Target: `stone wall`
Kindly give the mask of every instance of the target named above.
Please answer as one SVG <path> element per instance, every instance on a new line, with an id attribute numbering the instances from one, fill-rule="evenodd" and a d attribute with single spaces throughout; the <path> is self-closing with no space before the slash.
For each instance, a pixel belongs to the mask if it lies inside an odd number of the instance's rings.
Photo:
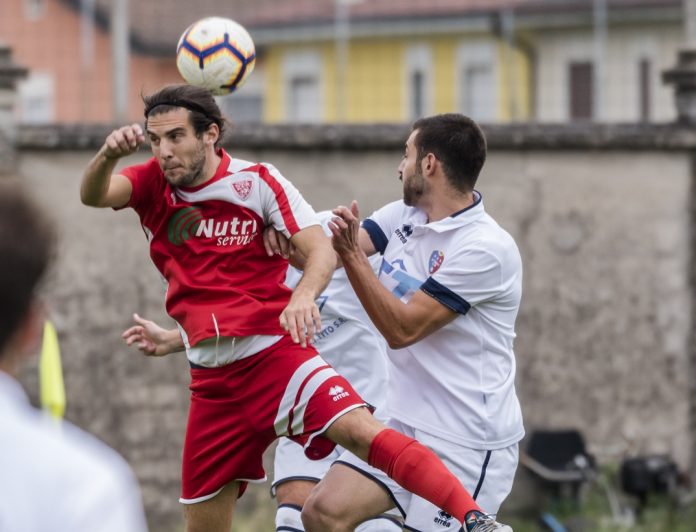
<path id="1" fill-rule="evenodd" d="M 689 418 L 692 346 L 690 342 L 692 289 L 690 283 L 692 216 L 690 151 L 696 144 L 695 134 L 686 129 L 650 126 L 564 128 L 532 127 L 487 128 L 490 155 L 479 185 L 488 211 L 516 238 L 524 258 L 525 275 L 523 303 L 517 326 L 518 386 L 528 429 L 579 427 L 600 457 L 619 459 L 624 453 L 668 452 L 686 469 L 692 460 L 693 434 Z M 68 399 L 67 417 L 103 438 L 129 460 L 140 479 L 151 522 L 158 530 L 180 521 L 178 502 L 179 460 L 187 406 L 187 366 L 184 355 L 160 359 L 144 358 L 119 340 L 134 311 L 164 322 L 162 285 L 148 257 L 145 239 L 133 213 L 90 209 L 79 204 L 78 191 L 81 172 L 108 128 L 21 129 L 18 173 L 54 218 L 63 238 L 58 265 L 46 291 L 60 336 Z M 399 125 L 369 128 L 238 128 L 228 140 L 229 150 L 242 159 L 271 161 L 294 182 L 318 210 L 357 199 L 364 215 L 402 194 L 396 171 L 408 129 Z M 28 388 L 36 394 L 36 368 L 28 369 L 23 379 Z M 128 162 L 144 160 L 144 152 Z"/>

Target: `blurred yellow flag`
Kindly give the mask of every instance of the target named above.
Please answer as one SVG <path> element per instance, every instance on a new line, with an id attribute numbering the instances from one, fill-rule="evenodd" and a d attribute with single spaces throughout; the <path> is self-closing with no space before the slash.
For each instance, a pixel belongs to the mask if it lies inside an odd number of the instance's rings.
<path id="1" fill-rule="evenodd" d="M 51 322 L 47 320 L 44 327 L 43 341 L 39 364 L 40 390 L 40 401 L 43 409 L 47 411 L 54 417 L 59 419 L 63 417 L 66 405 L 65 391 L 62 370 L 60 350 L 57 335 L 55 328 Z"/>

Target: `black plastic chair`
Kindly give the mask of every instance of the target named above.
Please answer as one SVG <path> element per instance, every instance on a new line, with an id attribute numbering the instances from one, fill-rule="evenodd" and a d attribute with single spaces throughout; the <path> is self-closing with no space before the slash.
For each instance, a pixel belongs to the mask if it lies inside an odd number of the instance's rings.
<path id="1" fill-rule="evenodd" d="M 520 456 L 520 463 L 536 476 L 547 484 L 554 494 L 560 497 L 570 495 L 577 501 L 580 489 L 584 484 L 593 480 L 597 475 L 595 458 L 587 451 L 584 439 L 578 430 L 539 430 L 532 432 L 525 449 Z"/>

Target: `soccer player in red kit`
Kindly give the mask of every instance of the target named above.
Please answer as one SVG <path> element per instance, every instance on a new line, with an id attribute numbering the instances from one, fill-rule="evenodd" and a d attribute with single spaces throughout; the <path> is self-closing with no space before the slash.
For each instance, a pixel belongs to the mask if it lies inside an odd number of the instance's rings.
<path id="1" fill-rule="evenodd" d="M 284 435 L 303 445 L 308 457 L 325 457 L 337 443 L 386 473 L 398 483 L 463 521 L 467 513 L 481 511 L 469 494 L 433 453 L 414 440 L 378 423 L 350 384 L 325 363 L 308 341 L 320 327 L 316 297 L 323 291 L 335 267 L 335 255 L 311 207 L 293 186 L 272 165 L 238 160 L 217 146 L 225 123 L 211 93 L 189 85 L 171 85 L 145 98 L 145 133 L 137 123 L 113 131 L 85 170 L 81 186 L 81 202 L 94 207 L 134 208 L 150 244 L 150 257 L 167 284 L 166 310 L 179 326 L 191 367 L 191 402 L 183 455 L 181 500 L 185 509 L 187 532 L 229 531 L 236 499 L 249 483 L 266 480 L 261 456 L 272 440 Z M 261 234 L 268 225 L 283 233 L 307 260 L 302 278 L 292 293 L 283 283 L 288 262 L 280 256 L 267 256 Z M 115 170 L 120 159 L 136 151 L 147 134 L 154 157 L 142 164 Z"/>

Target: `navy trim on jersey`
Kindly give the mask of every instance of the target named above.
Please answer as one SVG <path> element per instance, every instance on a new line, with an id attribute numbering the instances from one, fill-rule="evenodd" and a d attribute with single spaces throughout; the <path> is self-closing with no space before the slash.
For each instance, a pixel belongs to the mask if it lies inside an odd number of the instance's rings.
<path id="1" fill-rule="evenodd" d="M 406 515 L 404 509 L 400 505 L 398 501 L 386 484 L 374 476 L 369 473 L 350 463 L 345 462 L 339 459 L 334 462 L 334 464 L 338 464 L 337 463 L 350 468 L 361 474 L 370 480 L 374 482 L 384 489 L 392 500 L 394 502 L 395 506 L 405 519 Z"/>
<path id="2" fill-rule="evenodd" d="M 476 500 L 485 478 L 486 470 L 492 454 L 492 451 L 489 450 L 486 455 L 482 468 L 480 477 L 477 486 L 473 495 L 472 496 L 474 500 Z"/>
<path id="3" fill-rule="evenodd" d="M 467 301 L 443 285 L 434 280 L 431 276 L 420 286 L 421 290 L 455 312 L 465 315 L 472 306 Z"/>
<path id="4" fill-rule="evenodd" d="M 388 243 L 388 238 L 377 223 L 370 219 L 364 219 L 361 226 L 366 230 L 373 244 L 378 252 L 383 255 Z"/>
<path id="5" fill-rule="evenodd" d="M 465 208 L 450 215 L 450 217 L 454 218 L 478 205 L 482 200 L 482 196 L 478 191 L 474 191 L 474 200 L 473 204 Z"/>

